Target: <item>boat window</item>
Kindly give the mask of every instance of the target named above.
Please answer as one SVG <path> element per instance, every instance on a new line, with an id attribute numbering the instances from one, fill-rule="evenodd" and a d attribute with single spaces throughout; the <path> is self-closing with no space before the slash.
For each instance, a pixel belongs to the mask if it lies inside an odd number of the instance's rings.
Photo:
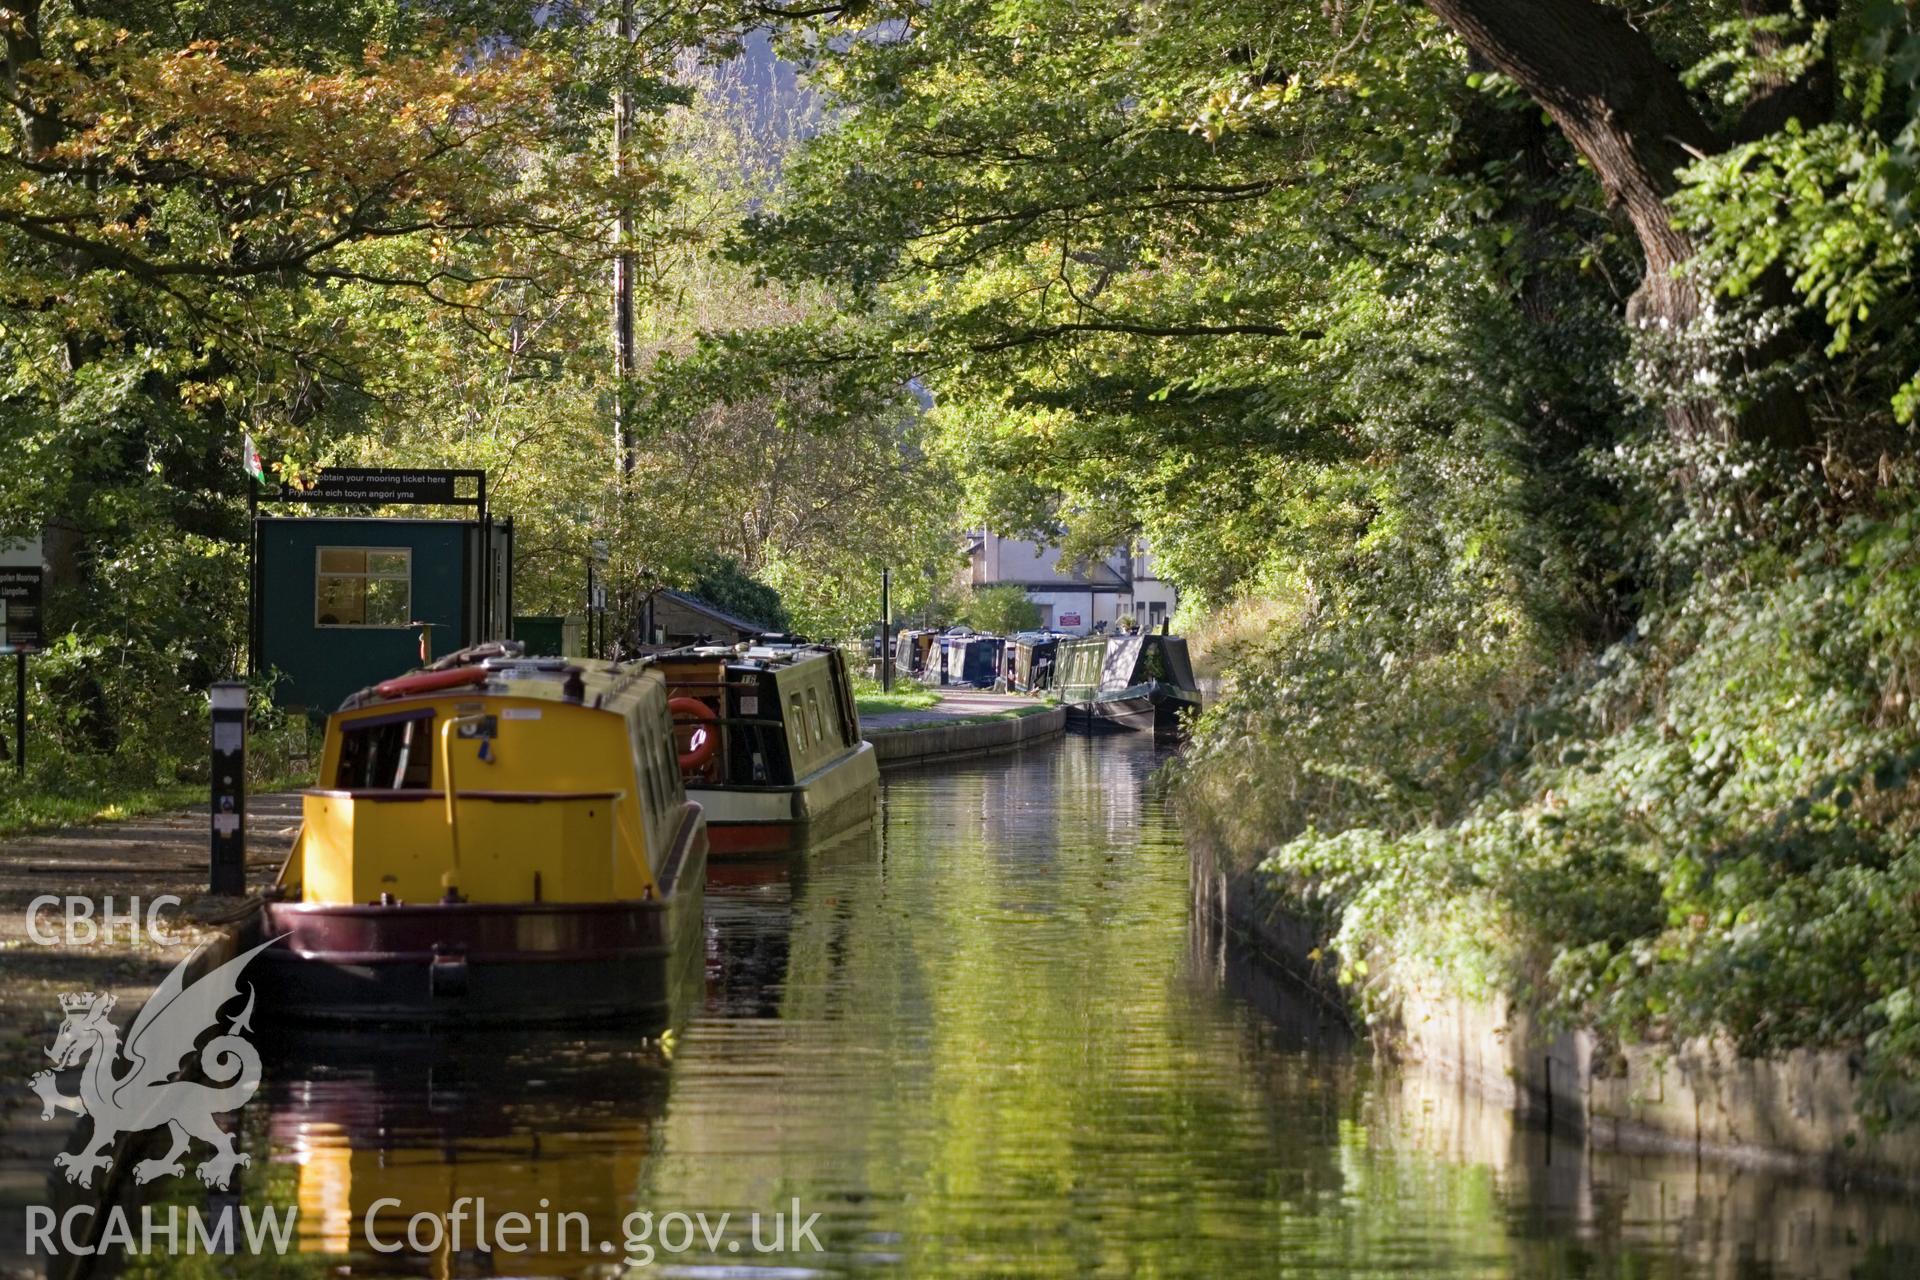
<path id="1" fill-rule="evenodd" d="M 340 758 L 333 783 L 336 788 L 351 790 L 423 790 L 431 787 L 433 751 L 433 715 L 429 712 L 403 717 L 381 717 L 348 724 L 342 730 Z"/>
<path id="2" fill-rule="evenodd" d="M 810 688 L 806 693 L 808 704 L 809 721 L 811 725 L 813 741 L 817 743 L 824 739 L 824 714 L 820 706 L 818 691 Z"/>
<path id="3" fill-rule="evenodd" d="M 411 550 L 404 548 L 324 547 L 316 548 L 315 625 L 321 627 L 376 627 L 405 628 L 411 620 Z"/>
<path id="4" fill-rule="evenodd" d="M 677 757 L 672 748 L 670 740 L 662 738 L 657 743 L 657 753 L 665 768 L 665 788 L 667 795 L 666 804 L 671 805 L 679 802 L 684 792 L 684 782 L 678 767 Z"/>
<path id="5" fill-rule="evenodd" d="M 789 717 L 793 739 L 798 746 L 804 749 L 808 740 L 802 696 L 798 691 L 790 694 Z"/>
<path id="6" fill-rule="evenodd" d="M 636 721 L 635 728 L 635 754 L 644 789 L 642 808 L 660 808 L 660 786 L 658 760 L 656 754 L 649 750 L 645 735 Z"/>
<path id="7" fill-rule="evenodd" d="M 647 773 L 649 786 L 650 806 L 656 814 L 665 812 L 667 805 L 666 797 L 668 789 L 667 773 L 661 768 L 660 755 L 650 750 L 647 754 Z M 675 766 L 677 772 L 677 760 Z"/>
<path id="8" fill-rule="evenodd" d="M 643 788 L 636 796 L 644 811 L 646 807 L 646 797 L 658 792 L 653 777 L 654 766 L 649 749 L 649 742 L 642 723 L 637 717 L 629 721 L 630 750 L 633 767 Z"/>

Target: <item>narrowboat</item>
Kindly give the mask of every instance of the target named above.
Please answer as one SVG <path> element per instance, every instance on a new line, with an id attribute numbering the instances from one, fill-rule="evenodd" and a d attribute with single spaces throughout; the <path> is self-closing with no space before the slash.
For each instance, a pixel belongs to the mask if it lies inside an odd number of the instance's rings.
<path id="1" fill-rule="evenodd" d="M 303 794 L 303 820 L 290 855 L 254 926 L 274 942 L 259 961 L 272 1012 L 299 1021 L 446 1024 L 651 1018 L 671 1013 L 671 976 L 676 950 L 699 946 L 708 837 L 701 807 L 683 789 L 664 677 L 648 665 L 522 656 L 516 642 L 479 646 L 354 694 L 329 718 L 317 785 Z"/>
<path id="2" fill-rule="evenodd" d="M 947 668 L 944 683 L 951 686 L 978 688 L 991 688 L 999 679 L 1004 642 L 1000 637 L 977 634 L 951 636 L 947 651 Z"/>
<path id="3" fill-rule="evenodd" d="M 872 818 L 880 776 L 874 747 L 862 738 L 845 659 L 840 649 L 781 635 L 731 647 L 707 646 L 674 650 L 652 659 L 665 678 L 677 733 L 682 776 L 689 796 L 704 809 L 715 858 L 781 853 Z"/>
<path id="4" fill-rule="evenodd" d="M 1114 634 L 1064 640 L 1058 644 L 1053 677 L 1055 691 L 1066 712 L 1066 727 L 1086 732 L 1151 730 L 1160 735 L 1178 735 L 1185 717 L 1199 712 L 1201 701 L 1184 638 L 1163 634 Z"/>
<path id="5" fill-rule="evenodd" d="M 971 632 L 965 628 L 958 628 L 938 633 L 934 638 L 934 646 L 929 656 L 928 670 L 923 678 L 929 684 L 944 686 L 948 684 L 952 650 L 963 642 Z"/>
<path id="6" fill-rule="evenodd" d="M 1043 631 L 1020 633 L 1007 642 L 1004 670 L 1009 689 L 1016 692 L 1032 693 L 1048 691 L 1051 687 L 1059 643 L 1068 637 L 1058 633 Z"/>
<path id="7" fill-rule="evenodd" d="M 895 674 L 923 680 L 927 679 L 932 654 L 937 645 L 938 634 L 934 631 L 922 629 L 904 629 L 898 633 L 895 643 Z"/>

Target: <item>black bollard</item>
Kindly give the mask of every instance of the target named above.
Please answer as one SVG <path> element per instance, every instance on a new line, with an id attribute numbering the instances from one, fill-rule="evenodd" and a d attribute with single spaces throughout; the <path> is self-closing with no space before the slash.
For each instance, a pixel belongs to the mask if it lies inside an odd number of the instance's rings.
<path id="1" fill-rule="evenodd" d="M 211 760 L 210 892 L 219 895 L 243 896 L 246 892 L 245 757 L 248 686 L 240 680 L 216 681 L 211 690 L 212 749 Z"/>

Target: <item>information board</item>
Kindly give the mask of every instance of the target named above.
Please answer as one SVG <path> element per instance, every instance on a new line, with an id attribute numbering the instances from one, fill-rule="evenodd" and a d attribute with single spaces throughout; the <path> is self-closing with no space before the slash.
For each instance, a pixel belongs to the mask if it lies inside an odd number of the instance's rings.
<path id="1" fill-rule="evenodd" d="M 44 647 L 42 616 L 43 569 L 37 566 L 0 566 L 0 652 L 35 651 Z"/>
<path id="2" fill-rule="evenodd" d="M 481 506 L 484 500 L 484 473 L 476 470 L 438 469 L 391 469 L 328 467 L 300 483 L 283 485 L 278 500 L 290 502 L 338 504 L 384 504 Z"/>

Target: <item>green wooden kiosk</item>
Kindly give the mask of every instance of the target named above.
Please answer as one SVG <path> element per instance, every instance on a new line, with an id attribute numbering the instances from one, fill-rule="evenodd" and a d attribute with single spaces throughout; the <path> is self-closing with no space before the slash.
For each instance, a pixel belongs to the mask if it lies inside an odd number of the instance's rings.
<path id="1" fill-rule="evenodd" d="M 256 670 L 274 675 L 274 700 L 318 714 L 330 712 L 350 693 L 420 664 L 423 640 L 433 656 L 506 635 L 512 608 L 513 522 L 493 520 L 485 505 L 485 475 L 478 471 L 325 469 L 308 488 L 284 488 L 268 502 L 374 508 L 387 505 L 471 507 L 472 518 L 428 518 L 319 514 L 256 516 L 252 622 Z"/>

